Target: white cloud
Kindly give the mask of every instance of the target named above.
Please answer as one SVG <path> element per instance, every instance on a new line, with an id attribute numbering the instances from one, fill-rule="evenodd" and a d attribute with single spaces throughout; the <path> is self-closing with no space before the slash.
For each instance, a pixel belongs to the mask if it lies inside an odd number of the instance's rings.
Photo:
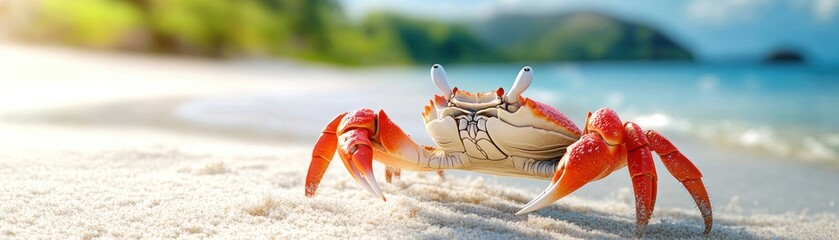
<path id="1" fill-rule="evenodd" d="M 690 2 L 686 6 L 686 12 L 688 17 L 701 23 L 710 24 L 722 24 L 743 23 L 752 22 L 759 19 L 772 3 L 767 0 L 695 0 Z"/>
<path id="2" fill-rule="evenodd" d="M 778 6 L 785 6 L 794 11 L 804 12 L 808 14 L 812 14 L 813 18 L 820 22 L 827 22 L 833 19 L 839 9 L 839 0 L 791 0 L 787 1 L 773 0 L 693 0 L 686 5 L 685 12 L 690 19 L 702 24 L 733 24 L 754 22 L 759 20 L 764 17 L 769 17 L 766 12 Z"/>
<path id="3" fill-rule="evenodd" d="M 813 13 L 817 20 L 824 22 L 831 20 L 834 16 L 836 12 L 837 8 L 839 8 L 839 0 L 814 0 L 812 5 L 812 9 Z"/>

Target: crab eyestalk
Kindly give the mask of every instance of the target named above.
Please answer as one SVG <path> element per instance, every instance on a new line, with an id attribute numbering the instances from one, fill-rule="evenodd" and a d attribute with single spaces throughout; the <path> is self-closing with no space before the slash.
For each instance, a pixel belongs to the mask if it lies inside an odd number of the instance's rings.
<path id="1" fill-rule="evenodd" d="M 442 92 L 446 100 L 450 100 L 453 93 L 451 88 L 448 83 L 445 71 L 440 64 L 434 64 L 430 70 L 432 81 Z"/>
<path id="2" fill-rule="evenodd" d="M 532 81 L 533 76 L 533 72 L 531 66 L 524 66 L 520 71 L 509 93 L 506 94 L 507 102 L 510 103 L 517 103 L 519 99 L 518 99 L 521 94 L 529 87 Z"/>

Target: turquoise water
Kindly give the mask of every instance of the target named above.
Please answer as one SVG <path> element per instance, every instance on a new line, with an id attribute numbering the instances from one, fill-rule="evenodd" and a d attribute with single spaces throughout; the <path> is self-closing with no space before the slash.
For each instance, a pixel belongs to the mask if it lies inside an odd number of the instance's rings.
<path id="1" fill-rule="evenodd" d="M 586 64 L 534 64 L 534 82 L 524 95 L 546 102 L 556 107 L 581 125 L 586 112 L 605 107 L 615 108 L 625 121 L 636 121 L 644 127 L 693 137 L 726 147 L 797 160 L 839 163 L 839 72 L 835 69 L 814 68 L 802 65 L 708 65 L 688 63 L 590 63 Z M 499 86 L 509 89 L 521 64 L 501 64 L 497 65 L 480 65 L 446 66 L 451 85 L 474 91 L 489 91 Z"/>
<path id="2" fill-rule="evenodd" d="M 814 68 L 801 65 L 714 65 L 687 63 L 651 63 L 636 63 L 534 64 L 534 82 L 523 95 L 549 104 L 557 108 L 582 128 L 586 113 L 602 107 L 614 108 L 624 121 L 633 121 L 647 129 L 656 129 L 670 136 L 687 138 L 736 151 L 789 160 L 839 165 L 839 69 Z M 431 144 L 418 114 L 432 95 L 440 93 L 430 81 L 428 65 L 405 68 L 383 68 L 360 70 L 341 70 L 315 91 L 302 92 L 298 91 L 267 92 L 263 95 L 234 96 L 199 100 L 186 105 L 178 111 L 181 117 L 204 124 L 238 129 L 245 128 L 261 132 L 275 132 L 307 139 L 316 138 L 324 124 L 338 113 L 359 108 L 385 109 L 398 124 L 421 143 Z M 450 85 L 464 90 L 486 92 L 502 87 L 508 91 L 523 64 L 497 64 L 493 65 L 445 65 Z M 288 76 L 288 70 L 279 70 L 270 64 L 242 64 L 236 66 L 250 72 L 264 72 L 271 76 Z M 302 103 L 304 107 L 289 109 L 289 103 Z M 335 86 L 335 81 L 348 82 L 347 86 Z M 316 85 L 318 79 L 309 79 Z"/>
<path id="3" fill-rule="evenodd" d="M 810 127 L 835 132 L 839 129 L 839 84 L 839 71 L 833 71 L 794 65 L 723 66 L 717 65 L 627 63 L 615 64 L 557 64 L 533 65 L 536 76 L 532 88 L 553 93 L 559 98 L 549 100 L 582 107 L 596 107 L 612 105 L 615 109 L 626 108 L 641 111 L 662 111 L 677 114 L 687 118 L 712 120 L 731 119 L 795 127 Z M 448 72 L 452 79 L 465 79 L 464 84 L 489 89 L 507 81 L 510 86 L 520 65 L 508 66 L 453 66 Z"/>

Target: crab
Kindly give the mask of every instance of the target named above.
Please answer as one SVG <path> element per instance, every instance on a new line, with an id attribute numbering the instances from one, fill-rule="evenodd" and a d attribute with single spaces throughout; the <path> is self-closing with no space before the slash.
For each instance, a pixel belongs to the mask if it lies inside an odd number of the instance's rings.
<path id="1" fill-rule="evenodd" d="M 403 170 L 420 171 L 436 171 L 442 175 L 442 170 L 457 169 L 499 175 L 551 180 L 549 186 L 515 214 L 525 214 L 547 206 L 580 188 L 590 182 L 601 179 L 624 167 L 628 168 L 635 196 L 636 235 L 643 235 L 654 208 L 657 191 L 657 176 L 652 152 L 657 153 L 664 166 L 689 192 L 703 217 L 705 235 L 711 231 L 713 221 L 711 205 L 699 169 L 665 137 L 653 130 L 644 131 L 635 123 L 621 121 L 615 111 L 609 108 L 602 108 L 594 112 L 589 112 L 582 131 L 560 111 L 548 105 L 521 95 L 532 83 L 533 69 L 527 65 L 520 70 L 510 91 L 505 93 L 503 88 L 484 93 L 472 93 L 449 86 L 445 71 L 441 65 L 435 63 L 430 70 L 432 82 L 442 91 L 442 95 L 434 95 L 422 113 L 426 129 L 437 146 L 423 146 L 416 143 L 393 122 L 383 110 L 376 112 L 369 109 L 360 109 L 340 114 L 327 124 L 314 147 L 305 185 L 305 196 L 312 197 L 336 151 L 353 178 L 364 188 L 374 195 L 386 201 L 372 170 L 373 159 L 386 165 L 385 174 L 388 183 Z"/>

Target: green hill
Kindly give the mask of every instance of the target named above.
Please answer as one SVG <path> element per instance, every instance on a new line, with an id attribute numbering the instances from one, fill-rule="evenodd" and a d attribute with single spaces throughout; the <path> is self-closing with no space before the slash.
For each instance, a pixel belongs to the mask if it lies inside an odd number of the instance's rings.
<path id="1" fill-rule="evenodd" d="M 684 60 L 693 59 L 692 54 L 686 49 L 653 28 L 639 24 L 623 21 L 597 13 L 580 12 L 574 13 L 539 16 L 513 15 L 502 15 L 475 25 L 476 33 L 491 45 L 498 49 L 504 49 L 506 56 L 511 60 L 526 61 L 573 61 L 600 60 L 652 60 L 675 59 Z"/>

